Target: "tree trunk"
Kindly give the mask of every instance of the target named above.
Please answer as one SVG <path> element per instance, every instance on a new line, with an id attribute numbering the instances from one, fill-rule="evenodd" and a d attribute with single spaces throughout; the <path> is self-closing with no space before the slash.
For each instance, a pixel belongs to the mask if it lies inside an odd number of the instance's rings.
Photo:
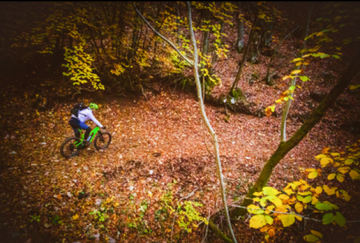
<path id="1" fill-rule="evenodd" d="M 240 53 L 244 47 L 244 29 L 243 22 L 238 16 L 237 20 L 238 28 L 238 37 L 236 41 L 235 47 L 238 53 Z M 239 9 L 239 16 L 242 12 L 241 9 L 241 1 L 237 1 Z"/>
<path id="2" fill-rule="evenodd" d="M 205 56 L 208 54 L 208 50 L 209 40 L 210 31 L 205 31 L 204 33 L 203 31 L 203 37 L 201 50 L 204 57 Z M 207 9 L 205 9 L 203 20 L 207 20 L 206 21 L 210 20 L 210 11 Z M 203 76 L 203 72 L 201 71 L 204 67 L 204 64 L 200 64 L 200 76 Z"/>
<path id="3" fill-rule="evenodd" d="M 234 233 L 232 229 L 230 218 L 227 205 L 226 198 L 225 187 L 223 179 L 222 170 L 219 153 L 219 149 L 218 145 L 217 136 L 210 123 L 208 119 L 206 114 L 201 92 L 201 85 L 198 72 L 198 59 L 196 42 L 193 30 L 192 23 L 191 10 L 191 6 L 189 2 L 187 2 L 189 14 L 188 13 L 189 30 L 192 42 L 194 49 L 194 61 L 193 65 L 196 84 L 197 90 L 198 100 L 201 112 L 201 116 L 204 123 L 209 132 L 213 139 L 213 143 L 215 155 L 215 160 L 217 168 L 217 171 L 220 182 L 221 191 L 221 195 L 225 210 L 225 214 L 232 237 L 232 239 L 235 243 L 237 242 Z"/>
<path id="4" fill-rule="evenodd" d="M 352 62 L 336 85 L 333 88 L 330 92 L 313 112 L 305 122 L 288 141 L 281 141 L 277 149 L 266 163 L 263 168 L 260 174 L 253 187 L 250 189 L 245 198 L 246 198 L 242 204 L 245 207 L 251 204 L 252 202 L 253 193 L 261 190 L 267 183 L 271 175 L 273 170 L 276 166 L 286 154 L 300 142 L 321 119 L 325 114 L 328 109 L 329 109 L 359 71 L 360 66 L 355 57 L 355 59 Z M 236 217 L 244 215 L 246 213 L 246 209 L 237 208 L 231 212 L 231 216 Z"/>
<path id="5" fill-rule="evenodd" d="M 237 85 L 239 80 L 240 80 L 242 69 L 246 61 L 246 58 L 251 45 L 251 41 L 252 37 L 253 36 L 255 31 L 254 30 L 257 23 L 258 18 L 256 16 L 250 32 L 249 39 L 248 43 L 245 49 L 241 63 L 236 76 L 235 81 L 234 81 L 230 91 L 229 94 L 232 94 L 233 91 Z"/>

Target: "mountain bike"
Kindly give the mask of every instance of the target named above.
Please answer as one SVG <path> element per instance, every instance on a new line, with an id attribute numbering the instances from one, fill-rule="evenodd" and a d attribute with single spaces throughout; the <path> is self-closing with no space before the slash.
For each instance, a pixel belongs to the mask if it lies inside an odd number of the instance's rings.
<path id="1" fill-rule="evenodd" d="M 84 143 L 84 131 L 83 133 L 81 129 L 78 129 L 81 135 L 80 138 L 76 137 L 70 137 L 65 139 L 60 148 L 60 152 L 62 156 L 66 158 L 70 158 L 78 155 L 80 151 L 81 150 L 86 149 L 94 140 L 94 146 L 97 150 L 104 149 L 108 147 L 111 141 L 111 134 L 107 132 L 101 132 L 99 127 L 96 127 L 90 132 L 89 137 L 89 144 L 86 146 Z"/>

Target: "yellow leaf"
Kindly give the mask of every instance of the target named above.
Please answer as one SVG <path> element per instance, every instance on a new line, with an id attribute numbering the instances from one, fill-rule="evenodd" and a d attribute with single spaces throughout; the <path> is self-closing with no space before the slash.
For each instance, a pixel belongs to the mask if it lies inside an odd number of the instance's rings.
<path id="1" fill-rule="evenodd" d="M 323 154 L 320 154 L 314 157 L 316 158 L 314 159 L 319 160 L 323 158 L 327 158 L 327 156 Z"/>
<path id="2" fill-rule="evenodd" d="M 333 180 L 336 176 L 336 173 L 331 173 L 333 174 L 329 174 L 327 179 L 329 180 Z"/>
<path id="3" fill-rule="evenodd" d="M 294 224 L 295 220 L 295 215 L 279 215 L 277 216 L 281 221 L 283 226 L 285 227 L 292 226 L 290 225 Z"/>
<path id="4" fill-rule="evenodd" d="M 339 182 L 343 182 L 344 180 L 344 175 L 342 174 L 337 174 L 336 177 Z"/>
<path id="5" fill-rule="evenodd" d="M 290 73 L 293 75 L 299 74 L 301 71 L 302 70 L 294 70 Z"/>
<path id="6" fill-rule="evenodd" d="M 326 194 L 327 193 L 329 195 L 334 195 L 336 191 L 337 187 L 334 187 L 330 189 L 327 185 L 323 185 L 323 188 Z"/>
<path id="7" fill-rule="evenodd" d="M 311 204 L 314 205 L 319 201 L 317 197 L 313 196 L 312 195 L 312 200 Z"/>
<path id="8" fill-rule="evenodd" d="M 338 171 L 343 174 L 345 174 L 352 168 L 345 166 L 338 168 Z"/>
<path id="9" fill-rule="evenodd" d="M 40 115 L 40 114 L 36 109 L 36 113 L 39 117 Z"/>
<path id="10" fill-rule="evenodd" d="M 339 157 L 341 155 L 338 153 L 331 153 L 331 156 L 335 157 Z"/>
<path id="11" fill-rule="evenodd" d="M 289 198 L 290 197 L 284 194 L 282 194 L 277 197 L 279 198 L 284 201 L 284 200 L 288 200 Z"/>
<path id="12" fill-rule="evenodd" d="M 320 232 L 313 230 L 311 230 L 311 233 L 314 235 L 320 237 L 318 238 L 323 238 L 323 236 Z"/>
<path id="13" fill-rule="evenodd" d="M 273 195 L 265 197 L 270 201 L 277 207 L 281 206 L 282 205 L 282 201 L 277 197 Z"/>
<path id="14" fill-rule="evenodd" d="M 302 217 L 301 217 L 297 215 L 295 215 L 295 218 L 299 220 L 300 221 L 302 221 Z"/>
<path id="15" fill-rule="evenodd" d="M 322 167 L 326 167 L 329 163 L 333 163 L 333 160 L 331 158 L 325 157 L 323 158 L 321 158 L 320 163 Z"/>
<path id="16" fill-rule="evenodd" d="M 303 210 L 303 205 L 299 202 L 298 201 L 295 205 L 295 210 L 299 213 L 301 213 Z"/>
<path id="17" fill-rule="evenodd" d="M 263 192 L 254 192 L 253 195 L 256 196 L 262 196 L 263 194 Z"/>
<path id="18" fill-rule="evenodd" d="M 352 179 L 355 180 L 360 179 L 360 175 L 357 171 L 353 170 L 351 170 L 349 174 Z"/>
<path id="19" fill-rule="evenodd" d="M 282 205 L 277 207 L 276 207 L 274 211 L 283 212 L 285 213 L 288 212 L 288 207 L 290 206 L 286 205 Z"/>
<path id="20" fill-rule="evenodd" d="M 268 214 L 270 213 L 271 210 L 272 212 L 275 207 L 274 205 L 269 205 L 271 206 L 267 206 L 266 209 L 265 213 Z"/>
<path id="21" fill-rule="evenodd" d="M 292 62 L 298 62 L 304 60 L 301 58 L 296 58 L 291 61 Z"/>
<path id="22" fill-rule="evenodd" d="M 342 164 L 337 162 L 336 162 L 334 165 L 334 167 L 338 167 Z"/>
<path id="23" fill-rule="evenodd" d="M 315 190 L 316 194 L 321 194 L 323 190 L 322 187 L 318 186 L 317 186 Z"/>
<path id="24" fill-rule="evenodd" d="M 341 190 L 339 191 L 343 194 L 344 198 L 345 201 L 349 201 L 351 199 L 351 195 L 350 197 L 347 192 L 345 190 Z"/>
<path id="25" fill-rule="evenodd" d="M 308 177 L 309 179 L 313 179 L 317 177 L 318 176 L 318 172 L 316 171 L 312 171 L 314 172 L 309 173 Z"/>
<path id="26" fill-rule="evenodd" d="M 265 218 L 265 216 L 263 215 L 257 215 L 253 216 L 250 220 L 250 227 L 253 228 L 257 229 L 262 227 L 267 224 Z"/>
<path id="27" fill-rule="evenodd" d="M 293 76 L 288 75 L 290 76 L 285 76 L 281 79 L 283 80 L 290 79 L 288 78 L 293 78 Z"/>
<path id="28" fill-rule="evenodd" d="M 77 220 L 79 217 L 77 213 L 75 216 L 74 214 L 73 218 L 72 216 L 73 220 Z"/>
<path id="29" fill-rule="evenodd" d="M 284 189 L 283 191 L 289 195 L 293 194 L 294 193 L 292 189 Z"/>

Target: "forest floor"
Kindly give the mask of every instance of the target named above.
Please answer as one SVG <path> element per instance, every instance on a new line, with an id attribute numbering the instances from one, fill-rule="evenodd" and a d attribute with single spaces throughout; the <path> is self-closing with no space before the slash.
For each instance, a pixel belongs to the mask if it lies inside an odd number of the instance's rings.
<path id="1" fill-rule="evenodd" d="M 101 106 L 94 114 L 112 135 L 111 145 L 107 149 L 98 151 L 92 146 L 81 152 L 79 156 L 66 160 L 59 153 L 60 146 L 66 137 L 71 137 L 73 133 L 68 124 L 69 112 L 74 102 L 70 100 L 55 102 L 53 106 L 42 109 L 38 108 L 52 95 L 51 87 L 45 80 L 38 89 L 22 89 L 8 88 L 2 92 L 0 143 L 1 160 L 0 169 L 0 236 L 0 242 L 152 242 L 202 242 L 206 224 L 192 225 L 192 233 L 187 233 L 174 224 L 171 208 L 176 209 L 175 200 L 200 202 L 203 206 L 197 208 L 205 218 L 218 212 L 222 207 L 220 192 L 212 150 L 211 139 L 202 125 L 196 95 L 162 87 L 158 95 L 148 92 L 147 98 L 132 96 L 118 98 L 111 96 L 102 97 L 86 95 L 82 97 Z M 262 167 L 280 143 L 280 116 L 259 117 L 252 115 L 232 113 L 228 121 L 223 108 L 206 105 L 206 113 L 218 137 L 221 161 L 227 190 L 228 204 L 234 205 L 237 198 L 243 195 L 256 179 Z M 280 189 L 288 182 L 306 177 L 299 168 L 319 168 L 319 163 L 313 158 L 326 147 L 342 151 L 360 138 L 360 98 L 358 90 L 352 91 L 347 90 L 325 116 L 295 148 L 291 150 L 276 168 L 267 185 Z M 304 72 L 313 80 L 299 85 L 303 88 L 297 90 L 287 124 L 287 132 L 289 137 L 300 127 L 303 121 L 317 105 L 320 98 L 327 94 L 338 78 L 343 67 L 338 60 L 325 59 L 315 63 Z M 260 56 L 260 64 L 245 65 L 240 83 L 253 109 L 262 110 L 273 103 L 288 86 L 278 78 L 272 87 L 265 85 L 264 79 L 268 57 Z M 344 227 L 317 225 L 309 220 L 277 232 L 274 242 L 302 242 L 302 237 L 314 229 L 321 229 L 324 235 L 324 242 L 354 242 L 350 236 L 357 236 L 355 224 Z M 213 90 L 213 94 L 216 98 L 228 91 L 235 76 L 241 55 L 231 50 L 228 59 L 220 60 L 214 67 L 223 84 Z M 248 227 L 248 219 L 234 223 L 234 230 L 240 242 L 262 242 L 265 238 L 259 231 Z M 342 212 L 347 220 L 360 219 L 360 214 L 355 202 L 360 199 L 358 182 L 353 182 L 350 193 L 353 198 Z M 297 50 L 292 46 L 283 48 L 277 65 L 278 77 L 286 75 L 292 67 L 289 62 Z M 222 242 L 209 231 L 207 242 Z M 215 223 L 221 227 L 227 227 L 224 218 L 220 217 Z M 259 78 L 249 82 L 255 72 Z M 281 115 L 279 106 L 276 113 Z"/>
<path id="2" fill-rule="evenodd" d="M 12 229 L 12 241 L 27 239 L 27 242 L 90 242 L 97 239 L 103 242 L 114 240 L 122 242 L 169 242 L 171 237 L 178 242 L 201 242 L 205 230 L 204 223 L 190 233 L 183 232 L 175 225 L 172 233 L 173 214 L 167 215 L 164 195 L 171 195 L 175 198 L 200 202 L 205 206 L 197 208 L 206 218 L 222 208 L 219 186 L 209 136 L 202 127 L 196 96 L 179 91 L 162 91 L 160 95 L 152 95 L 148 101 L 144 98 L 121 98 L 107 97 L 100 101 L 89 98 L 90 102 L 99 103 L 101 107 L 94 115 L 111 132 L 113 139 L 108 149 L 97 151 L 92 146 L 78 156 L 68 160 L 61 157 L 59 147 L 65 138 L 74 135 L 67 123 L 72 102 L 60 103 L 48 110 L 39 111 L 31 106 L 33 98 L 9 89 L 4 95 L 4 105 L 1 109 L 3 124 L 1 135 L 2 168 L 0 172 L 1 208 L 1 223 Z M 249 185 L 253 183 L 263 165 L 279 144 L 280 119 L 273 116 L 260 118 L 250 115 L 232 114 L 228 123 L 222 108 L 206 106 L 206 112 L 219 140 L 221 160 L 226 184 L 229 205 L 233 205 L 235 198 L 245 194 Z M 359 139 L 359 131 L 349 126 L 349 121 L 356 119 L 350 109 L 335 106 L 309 134 L 277 166 L 268 184 L 279 189 L 287 182 L 304 177 L 298 167 L 313 168 L 319 164 L 314 158 L 325 147 L 343 149 Z M 295 235 L 292 227 L 278 233 L 276 242 L 297 242 L 312 229 L 313 223 L 299 223 Z M 264 236 L 257 230 L 248 228 L 247 222 L 240 221 L 233 226 L 240 242 L 262 242 Z M 288 135 L 292 134 L 302 125 L 296 118 L 288 121 Z M 333 231 L 350 234 L 344 229 L 334 226 Z M 344 212 L 345 217 L 352 219 L 356 213 Z M 216 237 L 209 233 L 208 242 L 216 242 Z M 103 210 L 103 215 L 90 214 L 95 210 Z M 226 226 L 225 221 L 221 219 L 216 224 Z M 349 95 L 349 103 L 356 95 Z"/>

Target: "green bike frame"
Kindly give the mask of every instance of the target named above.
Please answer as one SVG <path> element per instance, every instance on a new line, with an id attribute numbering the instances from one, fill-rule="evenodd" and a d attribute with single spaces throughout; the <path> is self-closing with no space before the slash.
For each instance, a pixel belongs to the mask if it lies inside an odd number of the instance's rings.
<path id="1" fill-rule="evenodd" d="M 89 135 L 90 139 L 89 142 L 91 143 L 95 137 L 95 136 L 100 129 L 99 127 L 95 127 L 90 133 Z M 83 131 L 80 129 L 78 129 L 81 134 L 80 142 L 75 142 L 75 146 L 76 148 L 81 145 L 82 145 L 82 142 L 83 144 L 85 134 L 81 132 Z"/>

